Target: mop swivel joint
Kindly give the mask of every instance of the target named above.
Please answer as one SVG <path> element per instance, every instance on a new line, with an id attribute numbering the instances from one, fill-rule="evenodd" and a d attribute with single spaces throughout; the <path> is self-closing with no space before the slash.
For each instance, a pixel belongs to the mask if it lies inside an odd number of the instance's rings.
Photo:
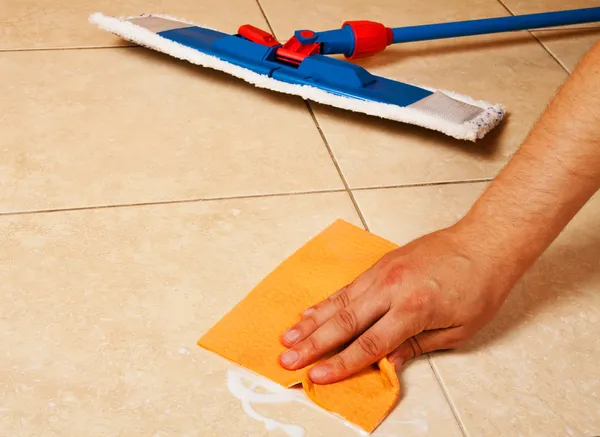
<path id="1" fill-rule="evenodd" d="M 387 27 L 380 23 L 366 20 L 361 20 L 357 21 L 345 21 L 340 29 L 320 32 L 315 32 L 308 30 L 295 31 L 295 37 L 300 43 L 305 44 L 317 43 L 321 45 L 321 54 L 342 54 L 349 59 L 354 59 L 363 58 L 374 55 L 382 51 L 393 42 L 393 34 L 392 29 Z"/>
<path id="2" fill-rule="evenodd" d="M 346 54 L 346 58 L 353 59 L 364 58 L 374 55 L 383 51 L 386 47 L 392 43 L 393 39 L 392 29 L 389 28 L 380 23 L 362 20 L 364 21 L 348 21 L 343 24 L 342 28 L 347 26 L 351 28 L 354 36 L 354 49 L 351 54 Z"/>
<path id="3" fill-rule="evenodd" d="M 349 59 L 358 59 L 374 55 L 382 51 L 393 42 L 393 30 L 380 23 L 364 20 L 358 21 L 346 21 L 340 29 L 330 31 L 316 32 L 307 29 L 297 30 L 287 42 L 277 49 L 277 59 L 297 65 L 308 56 L 316 54 L 342 54 Z M 270 47 L 281 45 L 274 36 L 267 32 L 246 23 L 239 28 L 238 33 L 245 38 L 253 42 Z"/>

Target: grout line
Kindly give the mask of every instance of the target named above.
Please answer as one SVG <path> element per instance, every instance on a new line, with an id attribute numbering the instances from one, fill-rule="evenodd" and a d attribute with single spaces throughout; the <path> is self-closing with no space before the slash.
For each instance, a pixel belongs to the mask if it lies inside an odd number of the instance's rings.
<path id="1" fill-rule="evenodd" d="M 321 137 L 333 163 L 344 185 L 346 191 L 349 196 L 365 230 L 369 231 L 369 227 L 363 214 L 354 195 L 354 194 L 349 186 L 347 181 L 340 166 L 320 125 L 312 108 L 309 103 L 305 101 L 306 106 Z"/>
<path id="2" fill-rule="evenodd" d="M 0 212 L 0 216 L 25 215 L 41 213 L 46 213 L 78 211 L 146 206 L 180 204 L 202 202 L 208 202 L 234 200 L 255 199 L 301 195 L 340 193 L 356 191 L 370 191 L 416 187 L 461 184 L 465 184 L 491 181 L 492 178 L 458 181 L 446 181 L 427 183 L 422 183 L 403 185 L 388 185 L 352 188 L 347 187 L 341 188 L 323 189 L 260 194 L 221 196 L 160 201 L 138 202 L 131 203 L 99 205 L 76 207 L 55 208 L 35 210 L 27 210 L 8 212 Z"/>
<path id="3" fill-rule="evenodd" d="M 58 51 L 72 51 L 87 50 L 108 49 L 131 48 L 138 48 L 141 46 L 133 45 L 117 45 L 113 46 L 109 45 L 102 45 L 100 46 L 74 47 L 53 47 L 31 48 L 0 49 L 0 53 L 19 52 L 35 52 Z"/>
<path id="4" fill-rule="evenodd" d="M 557 57 L 553 54 L 547 46 L 543 43 L 539 37 L 532 32 L 529 32 L 533 37 L 544 49 L 559 65 L 561 67 L 569 74 L 571 73 L 571 72 L 567 66 Z"/>
<path id="5" fill-rule="evenodd" d="M 466 184 L 487 182 L 491 182 L 495 177 L 488 177 L 486 178 L 478 178 L 466 180 L 438 181 L 418 183 L 414 183 L 391 185 L 372 186 L 358 187 L 351 188 L 352 191 L 367 191 L 380 190 L 395 189 L 404 188 L 421 187 L 434 186 L 453 185 Z"/>
<path id="6" fill-rule="evenodd" d="M 260 4 L 260 0 L 256 0 L 256 2 L 258 6 L 263 17 L 264 18 L 271 33 L 275 38 L 277 38 L 273 28 L 271 25 L 270 21 L 267 16 L 265 11 L 261 3 Z"/>
<path id="7" fill-rule="evenodd" d="M 439 373 L 437 368 L 433 362 L 431 354 L 427 354 L 428 363 L 438 383 L 447 402 L 451 409 L 453 415 L 464 437 L 470 437 L 469 433 L 464 423 L 461 418 L 457 408 L 452 400 L 450 394 Z"/>
<path id="8" fill-rule="evenodd" d="M 309 112 L 325 146 L 334 165 L 344 185 L 346 191 L 357 213 L 364 228 L 368 231 L 369 229 L 368 225 L 364 216 L 352 191 L 334 154 L 309 102 L 305 100 L 305 104 Z M 255 0 L 267 24 L 272 35 L 277 38 L 274 30 L 260 1 L 261 0 Z"/>
<path id="9" fill-rule="evenodd" d="M 153 206 L 160 205 L 170 205 L 233 200 L 257 199 L 266 198 L 316 194 L 343 193 L 347 190 L 341 188 L 336 189 L 327 189 L 307 191 L 303 191 L 276 193 L 260 194 L 225 196 L 201 198 L 197 198 L 173 200 L 164 201 L 131 203 L 106 205 L 100 205 L 77 207 L 57 208 L 37 210 L 30 210 L 10 212 L 0 212 L 0 216 L 26 215 L 42 213 L 50 213 L 61 212 L 94 210 L 111 209 L 133 207 Z"/>
<path id="10" fill-rule="evenodd" d="M 539 37 L 534 34 L 531 30 L 526 31 L 534 38 L 554 61 L 563 69 L 569 74 L 571 73 L 570 71 L 549 49 L 540 39 Z M 514 14 L 504 2 L 503 0 L 497 0 L 500 5 L 512 16 L 516 16 Z"/>

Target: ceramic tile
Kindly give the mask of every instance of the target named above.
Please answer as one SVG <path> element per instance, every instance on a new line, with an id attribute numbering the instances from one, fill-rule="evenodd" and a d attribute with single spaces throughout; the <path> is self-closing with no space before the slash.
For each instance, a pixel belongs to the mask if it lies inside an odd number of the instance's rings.
<path id="1" fill-rule="evenodd" d="M 303 101 L 260 90 L 223 74 L 202 69 L 141 48 L 120 49 L 0 52 L 0 131 L 0 194 L 0 212 L 165 201 L 180 199 L 247 195 L 344 188 L 339 176 Z"/>
<path id="2" fill-rule="evenodd" d="M 479 99 L 506 105 L 509 114 L 503 124 L 482 141 L 475 143 L 459 141 L 425 129 L 315 105 L 318 120 L 351 186 L 356 187 L 411 184 L 439 181 L 470 180 L 494 176 L 507 161 L 545 107 L 557 88 L 566 78 L 566 73 L 533 37 L 525 31 L 509 34 L 501 34 L 397 45 L 370 59 L 361 60 L 360 64 L 373 73 L 406 82 L 454 91 Z M 268 18 L 273 25 L 278 37 L 284 38 L 297 28 L 320 30 L 338 28 L 344 20 L 367 19 L 383 22 L 391 26 L 414 25 L 459 20 L 504 16 L 508 13 L 498 2 L 487 0 L 462 1 L 458 0 L 437 0 L 425 2 L 378 0 L 369 2 L 336 0 L 324 3 L 313 0 L 304 3 L 302 15 L 294 12 L 290 1 L 262 0 Z"/>
<path id="3" fill-rule="evenodd" d="M 0 0 L 0 50 L 80 47 L 119 46 L 127 44 L 118 38 L 100 30 L 88 23 L 88 18 L 91 13 L 98 12 L 114 16 L 133 16 L 145 13 L 160 13 L 182 18 L 228 32 L 235 32 L 246 20 L 263 24 L 264 19 L 255 0 L 229 0 L 216 6 L 214 2 L 200 2 L 189 0 L 182 0 L 175 2 L 168 2 L 157 0 L 133 0 L 126 2 L 119 2 L 112 0 L 82 0 L 74 2 L 67 0 Z"/>
<path id="4" fill-rule="evenodd" d="M 355 191 L 354 195 L 360 209 L 363 213 L 371 231 L 400 245 L 405 244 L 420 236 L 452 224 L 461 219 L 488 184 L 486 182 L 456 184 L 371 190 L 364 190 Z"/>
<path id="5" fill-rule="evenodd" d="M 590 23 L 576 26 L 569 26 L 564 28 L 539 30 L 534 33 L 568 71 L 572 71 L 583 56 L 594 44 L 600 40 L 600 25 Z M 580 8 L 599 7 L 600 3 L 596 0 L 573 0 L 566 2 L 559 0 L 502 0 L 514 15 L 546 12 Z"/>
<path id="6" fill-rule="evenodd" d="M 86 435 L 91 437 L 111 435 L 168 436 L 284 436 L 281 430 L 268 431 L 264 424 L 246 415 L 240 402 L 227 389 L 227 371 L 240 369 L 195 345 L 198 338 L 249 292 L 251 288 L 289 255 L 339 217 L 359 226 L 360 222 L 346 193 L 302 195 L 0 216 L 0 299 L 3 303 L 0 320 L 0 429 L 9 435 L 32 436 Z M 411 364 L 402 374 L 403 400 L 374 437 L 386 432 L 408 436 L 422 435 L 428 430 L 435 435 L 460 436 L 456 422 L 426 359 Z M 307 437 L 356 434 L 334 418 L 317 409 L 293 404 L 254 406 L 261 415 L 305 428 Z"/>
<path id="7" fill-rule="evenodd" d="M 433 354 L 432 361 L 468 434 L 474 436 L 600 436 L 600 295 L 597 291 L 600 286 L 600 232 L 597 224 L 600 213 L 600 194 L 585 206 L 554 243 L 517 285 L 495 319 L 465 346 L 457 351 Z M 422 187 L 356 192 L 357 200 L 372 231 L 402 244 L 419 236 L 452 224 L 466 212 L 484 188 L 484 184 L 461 184 L 436 187 Z"/>

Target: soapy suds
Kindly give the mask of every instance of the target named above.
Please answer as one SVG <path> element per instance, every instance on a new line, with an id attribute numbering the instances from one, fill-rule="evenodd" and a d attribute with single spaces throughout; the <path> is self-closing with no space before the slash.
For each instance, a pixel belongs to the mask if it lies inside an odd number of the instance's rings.
<path id="1" fill-rule="evenodd" d="M 264 423 L 267 430 L 271 431 L 276 429 L 280 429 L 286 433 L 289 437 L 304 437 L 306 433 L 305 429 L 298 425 L 282 423 L 273 419 L 267 418 L 258 413 L 251 405 L 253 403 L 261 404 L 297 402 L 301 402 L 300 393 L 296 393 L 290 389 L 286 389 L 267 380 L 249 375 L 244 375 L 240 372 L 229 370 L 227 385 L 229 390 L 235 397 L 241 401 L 245 413 L 250 417 Z M 263 388 L 270 393 L 261 393 L 254 391 L 259 388 Z M 249 387 L 244 384 L 245 379 L 251 382 Z"/>
<path id="2" fill-rule="evenodd" d="M 267 379 L 247 371 L 235 370 L 229 370 L 227 374 L 227 386 L 232 395 L 241 401 L 244 412 L 250 417 L 264 424 L 266 429 L 270 431 L 280 429 L 290 437 L 302 437 L 306 436 L 306 430 L 300 425 L 283 423 L 266 417 L 257 412 L 251 404 L 274 404 L 296 402 L 321 411 L 342 421 L 345 426 L 363 436 L 384 437 L 402 437 L 402 435 L 376 431 L 371 434 L 346 421 L 338 415 L 324 410 L 312 402 L 302 390 L 285 388 Z M 388 422 L 413 426 L 416 433 L 427 433 L 430 424 L 424 419 L 419 418 L 410 420 L 398 420 L 390 419 Z"/>

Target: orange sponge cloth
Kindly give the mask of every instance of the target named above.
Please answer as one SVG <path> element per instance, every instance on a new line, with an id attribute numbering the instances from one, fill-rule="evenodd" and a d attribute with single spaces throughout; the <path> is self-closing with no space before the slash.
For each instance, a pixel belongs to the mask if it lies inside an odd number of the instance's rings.
<path id="1" fill-rule="evenodd" d="M 392 364 L 386 358 L 358 374 L 334 384 L 322 385 L 313 384 L 307 376 L 310 366 L 303 369 L 292 371 L 284 369 L 278 362 L 279 355 L 287 349 L 280 342 L 281 334 L 298 321 L 302 312 L 349 283 L 380 259 L 384 254 L 397 247 L 392 243 L 343 221 L 338 220 L 306 244 L 279 266 L 198 341 L 200 346 L 286 387 L 301 383 L 308 396 L 318 405 L 371 433 L 393 408 L 399 396 L 399 382 Z"/>

